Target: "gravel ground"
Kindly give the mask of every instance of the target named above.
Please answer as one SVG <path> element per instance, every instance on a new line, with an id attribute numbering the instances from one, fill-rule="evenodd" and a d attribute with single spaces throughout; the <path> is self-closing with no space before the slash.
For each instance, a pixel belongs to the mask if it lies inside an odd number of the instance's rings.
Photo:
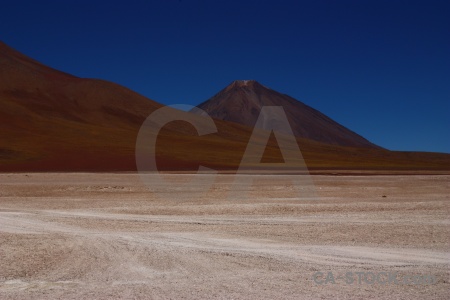
<path id="1" fill-rule="evenodd" d="M 66 173 L 0 174 L 0 299 L 344 299 L 450 299 L 449 269 L 450 263 L 450 175 L 312 176 L 316 192 L 314 197 L 298 198 L 289 184 L 279 177 L 251 175 L 255 185 L 240 187 L 243 197 L 227 197 L 234 175 L 218 175 L 215 184 L 207 191 L 197 193 L 187 192 L 180 187 L 188 175 L 167 175 L 172 183 L 159 186 L 156 192 L 150 192 L 136 174 Z"/>

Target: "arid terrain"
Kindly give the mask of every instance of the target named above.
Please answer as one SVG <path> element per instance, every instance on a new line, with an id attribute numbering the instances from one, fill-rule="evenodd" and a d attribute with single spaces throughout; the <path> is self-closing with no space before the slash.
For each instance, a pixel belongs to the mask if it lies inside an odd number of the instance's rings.
<path id="1" fill-rule="evenodd" d="M 316 175 L 312 177 L 317 193 L 315 198 L 301 199 L 293 198 L 289 186 L 271 176 L 270 181 L 258 180 L 247 191 L 248 197 L 231 199 L 225 195 L 234 175 L 219 175 L 210 191 L 190 197 L 179 187 L 187 175 L 168 175 L 174 183 L 156 193 L 150 192 L 135 173 L 20 173 L 0 175 L 0 299 L 332 299 L 344 298 L 363 299 L 448 299 L 450 291 L 449 275 L 450 257 L 450 175 L 403 175 L 347 176 Z M 433 284 L 358 283 L 356 272 L 398 272 L 397 276 L 430 275 L 437 279 Z M 354 282 L 348 285 L 342 276 L 349 272 L 354 273 Z M 335 284 L 323 280 L 331 271 L 335 278 Z M 313 278 L 318 272 L 324 273 L 319 285 Z M 265 176 L 252 175 L 257 179 Z"/>

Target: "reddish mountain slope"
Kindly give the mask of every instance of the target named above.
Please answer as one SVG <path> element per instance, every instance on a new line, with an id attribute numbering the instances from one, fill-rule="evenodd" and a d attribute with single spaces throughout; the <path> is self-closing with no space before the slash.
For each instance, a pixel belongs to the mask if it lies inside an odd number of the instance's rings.
<path id="1" fill-rule="evenodd" d="M 136 171 L 135 156 L 135 147 L 137 134 L 142 123 L 147 116 L 162 105 L 117 84 L 99 80 L 78 78 L 43 65 L 27 57 L 4 44 L 0 42 L 0 172 L 21 171 Z M 222 170 L 236 169 L 240 162 L 253 128 L 227 121 L 215 120 L 219 133 L 198 137 L 192 126 L 185 122 L 173 122 L 164 127 L 157 140 L 157 161 L 159 169 L 174 170 L 195 170 L 199 164 Z M 298 138 L 298 142 L 309 169 L 395 169 L 399 170 L 416 169 L 436 170 L 441 169 L 450 170 L 450 154 L 394 152 L 373 148 L 360 148 L 329 145 L 307 139 Z M 279 161 L 279 152 L 276 141 L 271 141 L 265 152 L 264 162 Z"/>
<path id="2" fill-rule="evenodd" d="M 92 169 L 101 168 L 112 169 L 131 168 L 135 162 L 128 156 L 129 148 L 135 136 L 130 135 L 130 130 L 135 131 L 149 113 L 161 105 L 119 85 L 99 80 L 81 79 L 45 66 L 0 43 L 0 153 L 1 169 L 11 170 L 46 169 Z M 111 162 L 112 157 L 127 157 L 127 159 Z"/>
<path id="3" fill-rule="evenodd" d="M 283 106 L 295 136 L 309 139 L 321 142 L 326 144 L 355 147 L 379 148 L 361 136 L 339 124 L 320 112 L 301 102 L 287 95 L 282 94 L 268 88 L 253 80 L 239 80 L 232 83 L 210 99 L 197 106 L 215 118 L 227 121 L 230 121 L 249 126 L 254 126 L 259 115 L 262 106 Z"/>

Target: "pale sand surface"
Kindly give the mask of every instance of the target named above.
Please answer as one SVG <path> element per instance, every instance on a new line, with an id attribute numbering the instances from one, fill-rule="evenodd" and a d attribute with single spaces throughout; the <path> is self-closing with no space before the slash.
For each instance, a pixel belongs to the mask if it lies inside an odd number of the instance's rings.
<path id="1" fill-rule="evenodd" d="M 289 185 L 272 176 L 269 181 L 256 182 L 242 199 L 226 198 L 227 189 L 234 175 L 218 175 L 216 183 L 209 192 L 191 196 L 176 183 L 185 181 L 185 175 L 169 175 L 174 183 L 161 187 L 157 195 L 148 191 L 136 174 L 0 174 L 0 299 L 345 299 L 450 299 L 450 175 L 335 176 L 315 175 L 312 179 L 317 190 L 316 197 L 305 200 L 294 199 Z M 336 278 L 334 284 L 316 284 L 312 275 L 319 271 L 325 274 L 332 272 L 337 278 L 348 272 L 398 272 L 399 276 L 420 274 L 436 276 L 437 282 L 431 285 L 347 283 Z"/>

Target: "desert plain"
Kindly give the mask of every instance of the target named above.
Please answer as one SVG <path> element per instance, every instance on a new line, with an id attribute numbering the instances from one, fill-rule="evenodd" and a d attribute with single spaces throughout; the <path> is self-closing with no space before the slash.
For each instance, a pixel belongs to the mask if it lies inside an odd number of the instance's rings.
<path id="1" fill-rule="evenodd" d="M 275 176 L 253 175 L 255 181 L 242 196 L 235 199 L 225 196 L 234 174 L 219 174 L 208 192 L 192 194 L 180 187 L 187 177 L 182 174 L 165 175 L 173 183 L 151 192 L 136 173 L 0 173 L 0 299 L 450 299 L 450 175 L 440 174 L 414 175 L 398 175 L 324 174 L 311 176 L 317 194 L 312 198 L 296 198 L 289 186 Z M 384 282 L 358 281 L 357 271 L 367 275 L 394 274 L 399 281 Z M 413 276 L 433 276 L 433 282 L 414 284 Z M 351 284 L 344 279 L 350 271 L 354 280 Z"/>

